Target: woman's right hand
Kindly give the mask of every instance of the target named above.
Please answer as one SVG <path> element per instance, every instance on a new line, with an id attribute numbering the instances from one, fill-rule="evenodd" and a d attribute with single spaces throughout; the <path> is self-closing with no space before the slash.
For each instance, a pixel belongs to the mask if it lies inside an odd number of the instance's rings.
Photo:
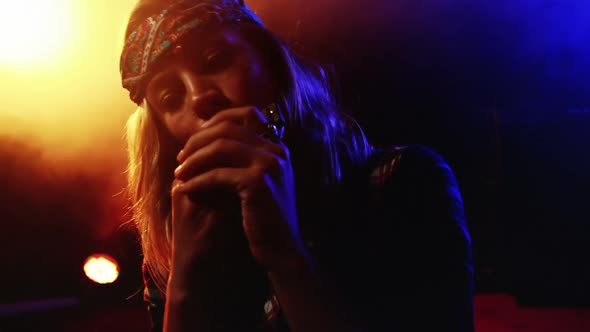
<path id="1" fill-rule="evenodd" d="M 215 246 L 220 247 L 224 241 L 221 237 L 227 237 L 229 234 L 219 234 L 224 225 L 223 210 L 214 208 L 203 203 L 188 194 L 177 191 L 179 180 L 174 180 L 171 193 L 172 202 L 171 239 L 171 251 L 172 265 L 171 272 L 179 272 L 189 268 L 196 264 L 204 263 L 206 258 L 215 250 Z"/>
<path id="2" fill-rule="evenodd" d="M 214 270 L 211 266 L 213 260 L 208 259 L 216 245 L 215 234 L 223 223 L 220 210 L 209 207 L 185 193 L 180 192 L 177 188 L 179 181 L 173 180 L 171 194 L 172 207 L 171 224 L 171 250 L 170 273 L 167 286 L 164 325 L 166 331 L 174 331 L 185 330 L 188 326 L 192 329 L 210 329 L 214 322 L 211 315 L 211 301 L 216 296 L 212 280 L 216 280 Z"/>
<path id="3" fill-rule="evenodd" d="M 227 319 L 228 310 L 241 313 L 231 317 L 236 321 L 245 322 L 252 318 L 257 318 L 265 300 L 265 291 L 267 282 L 266 275 L 250 254 L 247 241 L 242 229 L 238 198 L 226 192 L 208 192 L 206 197 L 198 197 L 177 190 L 178 180 L 174 180 L 172 187 L 172 205 L 171 266 L 167 289 L 167 308 L 184 311 L 190 311 L 189 317 L 205 324 L 209 324 L 219 320 Z"/>
<path id="4" fill-rule="evenodd" d="M 180 181 L 174 180 L 171 193 L 172 203 L 171 238 L 171 278 L 176 286 L 182 287 L 186 290 L 195 286 L 191 280 L 202 279 L 214 279 L 221 273 L 225 274 L 225 279 L 230 269 L 234 269 L 239 273 L 251 269 L 252 260 L 246 239 L 242 229 L 238 198 L 228 192 L 209 192 L 206 197 L 201 196 L 197 197 L 177 189 Z"/>
<path id="5" fill-rule="evenodd" d="M 211 250 L 211 239 L 207 234 L 211 231 L 216 215 L 221 212 L 202 206 L 200 206 L 196 200 L 191 200 L 188 195 L 181 193 L 177 188 L 179 183 L 178 179 L 173 181 L 171 195 L 172 201 L 171 240 L 171 272 L 175 277 L 186 274 L 186 271 L 200 259 L 206 257 L 206 253 Z"/>

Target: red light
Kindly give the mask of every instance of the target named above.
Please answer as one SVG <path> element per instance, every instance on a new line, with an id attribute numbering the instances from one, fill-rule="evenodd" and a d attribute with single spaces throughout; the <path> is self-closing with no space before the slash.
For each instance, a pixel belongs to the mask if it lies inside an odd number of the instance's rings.
<path id="1" fill-rule="evenodd" d="M 84 271 L 87 277 L 91 280 L 97 283 L 102 284 L 106 284 L 114 282 L 118 278 L 119 272 L 119 267 L 115 259 L 108 255 L 104 254 L 94 254 L 86 259 L 84 263 Z"/>

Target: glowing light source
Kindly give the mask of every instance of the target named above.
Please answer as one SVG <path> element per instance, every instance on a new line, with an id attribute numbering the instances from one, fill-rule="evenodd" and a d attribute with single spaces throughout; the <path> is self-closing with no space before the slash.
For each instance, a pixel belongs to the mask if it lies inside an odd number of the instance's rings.
<path id="1" fill-rule="evenodd" d="M 84 271 L 87 277 L 91 280 L 97 283 L 102 284 L 106 284 L 114 282 L 118 278 L 119 272 L 119 267 L 115 259 L 105 254 L 96 254 L 87 258 L 84 264 Z"/>
<path id="2" fill-rule="evenodd" d="M 67 0 L 28 0 L 26 1 L 1 1 L 0 22 L 0 61 L 15 64 L 28 64 L 49 58 L 54 55 L 65 46 L 72 30 L 71 24 L 71 3 Z"/>

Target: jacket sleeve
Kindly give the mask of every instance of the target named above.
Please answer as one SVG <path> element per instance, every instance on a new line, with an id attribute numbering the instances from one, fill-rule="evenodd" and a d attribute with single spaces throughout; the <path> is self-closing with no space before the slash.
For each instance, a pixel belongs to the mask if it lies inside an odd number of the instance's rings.
<path id="1" fill-rule="evenodd" d="M 465 219 L 463 203 L 457 182 L 449 165 L 435 152 L 423 146 L 416 145 L 405 148 L 388 167 L 379 190 L 381 203 L 376 218 L 376 251 L 369 263 L 373 268 L 376 288 L 369 286 L 374 301 L 370 310 L 378 311 L 382 321 L 372 330 L 405 331 L 444 331 L 473 332 L 473 270 L 471 242 Z"/>

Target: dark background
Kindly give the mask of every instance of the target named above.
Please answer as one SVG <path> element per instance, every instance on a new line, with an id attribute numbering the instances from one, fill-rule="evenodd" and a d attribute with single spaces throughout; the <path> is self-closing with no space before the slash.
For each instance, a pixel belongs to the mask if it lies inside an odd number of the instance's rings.
<path id="1" fill-rule="evenodd" d="M 541 1 L 508 0 L 488 1 L 377 1 L 323 0 L 308 4 L 295 0 L 277 4 L 260 0 L 250 2 L 270 28 L 278 32 L 297 52 L 326 66 L 339 85 L 337 94 L 344 109 L 355 116 L 375 145 L 420 143 L 431 147 L 448 160 L 460 183 L 472 237 L 476 264 L 476 292 L 512 293 L 522 305 L 571 307 L 590 304 L 590 240 L 590 219 L 587 215 L 590 160 L 587 146 L 590 139 L 590 4 L 583 0 Z M 141 301 L 140 260 L 136 237 L 128 225 L 105 229 L 98 226 L 106 220 L 118 226 L 129 219 L 122 196 L 116 194 L 125 186 L 120 177 L 124 168 L 88 172 L 63 167 L 66 163 L 31 163 L 44 153 L 42 148 L 22 138 L 0 137 L 0 216 L 3 221 L 0 282 L 3 286 L 0 301 L 5 319 L 13 304 L 58 298 L 75 298 L 81 305 L 96 306 L 106 303 L 133 304 Z M 106 252 L 117 258 L 123 267 L 120 281 L 112 286 L 98 287 L 82 277 L 81 262 L 94 252 Z"/>

